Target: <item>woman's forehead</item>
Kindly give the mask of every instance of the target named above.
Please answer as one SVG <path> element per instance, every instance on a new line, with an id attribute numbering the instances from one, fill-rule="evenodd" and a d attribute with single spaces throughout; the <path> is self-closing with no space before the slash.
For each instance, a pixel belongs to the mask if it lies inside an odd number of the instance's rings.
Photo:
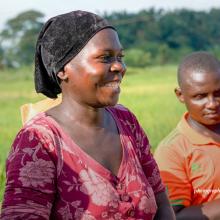
<path id="1" fill-rule="evenodd" d="M 107 29 L 104 29 L 95 34 L 88 42 L 85 46 L 85 49 L 93 48 L 97 50 L 106 50 L 104 51 L 113 50 L 123 50 L 123 49 L 121 45 L 120 40 L 119 40 L 117 32 L 114 30 L 109 28 L 105 28 Z"/>

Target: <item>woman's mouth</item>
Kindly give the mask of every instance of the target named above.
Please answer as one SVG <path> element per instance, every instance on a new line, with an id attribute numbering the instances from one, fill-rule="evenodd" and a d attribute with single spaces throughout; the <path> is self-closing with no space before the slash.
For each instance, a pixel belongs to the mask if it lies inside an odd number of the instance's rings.
<path id="1" fill-rule="evenodd" d="M 119 93 L 120 91 L 120 87 L 121 81 L 117 80 L 118 81 L 112 81 L 104 83 L 100 86 L 105 87 L 107 87 L 112 89 L 114 93 L 115 92 Z"/>
<path id="2" fill-rule="evenodd" d="M 120 81 L 113 81 L 111 82 L 105 83 L 104 86 L 109 87 L 116 88 L 120 86 Z"/>

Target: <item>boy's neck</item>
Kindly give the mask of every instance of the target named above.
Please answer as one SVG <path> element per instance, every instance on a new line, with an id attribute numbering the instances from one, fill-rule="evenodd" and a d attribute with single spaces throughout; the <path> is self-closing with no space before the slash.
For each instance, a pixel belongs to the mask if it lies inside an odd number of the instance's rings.
<path id="1" fill-rule="evenodd" d="M 198 132 L 208 137 L 210 137 L 217 141 L 218 142 L 220 142 L 220 124 L 210 125 L 206 125 L 202 124 L 197 121 L 196 121 L 190 117 L 190 114 L 187 119 L 187 121 L 191 127 L 197 131 Z"/>

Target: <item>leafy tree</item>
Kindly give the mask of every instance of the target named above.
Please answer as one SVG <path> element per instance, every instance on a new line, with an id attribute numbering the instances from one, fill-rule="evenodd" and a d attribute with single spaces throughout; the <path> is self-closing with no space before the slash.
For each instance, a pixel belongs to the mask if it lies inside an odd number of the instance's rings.
<path id="1" fill-rule="evenodd" d="M 124 60 L 126 64 L 126 65 L 136 67 L 145 67 L 151 64 L 151 54 L 140 49 L 129 49 L 127 50 L 126 51 L 126 55 Z"/>
<path id="2" fill-rule="evenodd" d="M 118 12 L 113 12 L 109 14 L 105 13 L 103 16 L 109 20 L 117 29 L 121 42 L 126 51 L 125 59 L 128 65 L 139 66 L 144 66 L 152 64 L 157 64 L 176 63 L 189 52 L 197 50 L 207 50 L 212 52 L 220 58 L 220 30 L 219 26 L 220 16 L 220 9 L 213 9 L 209 11 L 195 11 L 184 9 L 171 11 L 157 10 L 152 8 L 134 13 L 124 11 Z M 44 16 L 40 11 L 31 10 L 22 13 L 11 19 L 6 23 L 5 27 L 0 34 L 0 68 L 4 65 L 13 67 L 31 64 L 33 61 L 36 39 L 41 27 Z"/>
<path id="3" fill-rule="evenodd" d="M 4 28 L 0 34 L 0 38 L 2 47 L 4 51 L 4 61 L 5 65 L 13 67 L 29 64 L 33 63 L 35 45 L 37 36 L 43 23 L 42 22 L 44 15 L 40 12 L 33 10 L 29 10 L 18 15 L 14 18 L 8 20 Z"/>
<path id="4" fill-rule="evenodd" d="M 4 65 L 3 56 L 4 52 L 2 47 L 0 45 L 0 69 L 3 69 Z"/>

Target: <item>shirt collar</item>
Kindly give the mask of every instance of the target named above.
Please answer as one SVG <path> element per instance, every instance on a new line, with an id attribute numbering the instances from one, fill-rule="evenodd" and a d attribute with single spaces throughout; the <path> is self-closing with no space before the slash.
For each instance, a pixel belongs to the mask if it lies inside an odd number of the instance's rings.
<path id="1" fill-rule="evenodd" d="M 193 145 L 210 145 L 214 144 L 220 146 L 220 142 L 217 142 L 211 137 L 206 136 L 198 132 L 191 127 L 190 126 L 187 121 L 187 118 L 189 114 L 187 111 L 182 117 L 181 121 L 179 122 L 177 126 L 181 133 L 188 138 Z"/>

